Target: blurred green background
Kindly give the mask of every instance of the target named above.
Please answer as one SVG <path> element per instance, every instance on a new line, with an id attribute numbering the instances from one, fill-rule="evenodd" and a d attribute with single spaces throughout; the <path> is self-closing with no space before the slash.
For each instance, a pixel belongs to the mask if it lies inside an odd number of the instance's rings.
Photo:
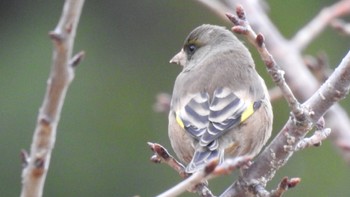
<path id="1" fill-rule="evenodd" d="M 108 1 L 86 1 L 77 34 L 74 51 L 86 50 L 86 57 L 76 70 L 76 76 L 67 95 L 58 129 L 58 133 L 43 196 L 83 196 L 87 197 L 102 196 L 153 196 L 164 191 L 181 180 L 173 170 L 164 165 L 156 165 L 150 162 L 149 158 L 152 154 L 147 145 L 147 141 L 158 142 L 171 149 L 167 134 L 167 115 L 155 113 L 152 108 L 157 92 L 171 92 L 174 80 L 181 68 L 167 62 L 179 50 L 186 35 L 196 26 L 207 23 L 230 26 L 202 5 L 189 0 L 170 1 L 154 0 L 132 1 Z M 48 1 L 38 0 L 30 1 L 18 0 L 16 1 L 0 1 L 0 145 L 1 156 L 0 167 L 0 196 L 19 196 L 21 185 L 21 164 L 19 156 L 21 149 L 29 150 L 39 108 L 42 102 L 52 58 L 52 45 L 47 33 L 54 29 L 62 11 L 63 1 Z M 268 185 L 269 189 L 275 188 L 279 180 L 285 176 L 302 178 L 301 184 L 284 196 L 350 196 L 350 169 L 336 152 L 328 139 L 320 148 L 310 148 L 295 154 Z M 305 1 L 301 0 L 291 1 L 269 0 L 270 10 L 269 14 L 282 33 L 288 37 L 293 36 L 296 31 L 315 16 L 323 6 L 331 4 L 335 1 Z M 322 51 L 328 53 L 330 65 L 336 66 L 347 51 L 350 43 L 348 38 L 340 36 L 334 31 L 328 28 L 307 48 L 306 53 L 314 55 Z M 281 100 L 273 103 L 275 116 L 274 136 L 288 118 L 289 112 L 285 102 Z M 218 195 L 232 182 L 234 175 L 217 178 L 210 183 L 213 192 Z M 271 86 L 271 81 L 263 66 L 258 64 L 259 71 Z M 348 99 L 341 103 L 350 111 Z M 187 193 L 182 196 L 197 196 Z M 261 62 L 256 54 L 256 62 Z"/>

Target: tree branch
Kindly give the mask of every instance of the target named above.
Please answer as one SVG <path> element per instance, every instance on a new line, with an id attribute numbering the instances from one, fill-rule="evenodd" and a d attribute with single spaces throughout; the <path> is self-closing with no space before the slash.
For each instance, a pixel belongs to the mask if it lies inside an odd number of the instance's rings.
<path id="1" fill-rule="evenodd" d="M 288 177 L 284 177 L 279 184 L 276 190 L 273 190 L 270 195 L 272 197 L 280 197 L 289 189 L 294 187 L 299 184 L 301 180 L 300 178 L 296 178 L 288 179 Z"/>
<path id="2" fill-rule="evenodd" d="M 181 177 L 186 180 L 176 186 L 159 195 L 165 197 L 178 195 L 189 189 L 193 192 L 198 193 L 202 197 L 212 197 L 214 196 L 208 188 L 206 184 L 200 181 L 206 177 L 202 177 L 203 173 L 202 174 L 192 175 L 185 172 L 185 167 L 171 155 L 168 152 L 162 145 L 156 143 L 148 142 L 149 147 L 150 147 L 154 154 L 150 160 L 155 163 L 165 163 L 177 172 L 178 172 Z M 208 170 L 215 168 L 218 162 L 212 162 L 208 168 L 207 166 L 207 175 Z"/>
<path id="3" fill-rule="evenodd" d="M 235 182 L 224 192 L 222 196 L 237 196 L 246 195 L 247 191 L 252 192 L 247 189 L 247 186 L 242 187 L 242 185 L 248 185 L 248 189 L 252 185 L 260 185 L 265 186 L 267 182 L 272 179 L 278 169 L 284 165 L 296 150 L 297 146 L 311 128 L 312 124 L 316 123 L 331 106 L 347 95 L 350 87 L 350 50 L 332 75 L 310 99 L 301 106 L 304 108 L 309 109 L 309 114 L 303 114 L 304 119 L 297 118 L 292 116 L 288 121 L 284 127 L 270 144 L 264 150 L 258 157 L 251 167 L 244 172 L 241 179 Z"/>
<path id="4" fill-rule="evenodd" d="M 45 180 L 49 166 L 51 155 L 56 138 L 56 131 L 65 97 L 69 86 L 74 77 L 74 69 L 84 55 L 83 51 L 72 58 L 73 45 L 77 27 L 84 1 L 85 0 L 66 0 L 64 5 L 62 14 L 58 24 L 54 31 L 50 32 L 49 34 L 54 44 L 53 57 L 53 61 L 49 78 L 47 84 L 47 88 L 42 105 L 39 112 L 31 146 L 30 154 L 26 159 L 21 159 L 28 162 L 23 169 L 22 174 L 22 188 L 21 197 L 42 197 Z"/>
<path id="5" fill-rule="evenodd" d="M 224 0 L 226 4 L 221 3 L 220 6 L 212 6 L 211 0 L 195 0 L 208 7 L 221 18 L 224 13 L 229 9 L 236 7 L 237 3 L 242 4 L 249 14 L 248 18 L 251 26 L 255 31 L 263 33 L 265 37 L 267 47 L 278 63 L 286 73 L 285 77 L 296 98 L 301 101 L 305 101 L 316 92 L 320 85 L 319 82 L 305 65 L 300 51 L 289 41 L 284 38 L 268 17 L 259 3 L 260 1 L 253 0 L 249 1 L 243 0 L 231 0 L 233 1 Z M 329 110 L 325 116 L 328 126 L 332 128 L 331 139 L 335 145 L 339 148 L 341 154 L 344 160 L 350 165 L 350 151 L 348 151 L 350 146 L 350 120 L 348 114 L 339 104 L 334 104 L 334 106 Z M 347 2 L 350 0 L 342 0 Z M 347 15 L 350 12 L 349 9 Z"/>
<path id="6" fill-rule="evenodd" d="M 300 108 L 300 104 L 295 97 L 286 82 L 284 78 L 284 71 L 279 67 L 274 59 L 267 49 L 265 45 L 265 40 L 263 34 L 257 34 L 253 31 L 246 18 L 245 13 L 242 6 L 238 5 L 236 9 L 237 16 L 230 14 L 226 14 L 227 16 L 234 25 L 232 31 L 239 34 L 243 34 L 246 38 L 258 51 L 270 75 L 275 83 L 280 89 L 284 97 L 288 103 L 294 116 L 298 116 L 298 115 L 303 113 L 302 109 Z"/>
<path id="7" fill-rule="evenodd" d="M 330 107 L 348 94 L 350 86 L 350 72 L 347 71 L 350 69 L 350 50 L 338 67 L 325 83 L 309 100 L 299 107 L 294 109 L 293 105 L 294 99 L 290 100 L 290 96 L 291 92 L 289 92 L 286 84 L 276 84 L 281 88 L 282 92 L 292 109 L 292 116 L 281 131 L 271 143 L 259 156 L 251 167 L 244 172 L 241 179 L 237 180 L 222 196 L 236 196 L 247 195 L 253 193 L 257 193 L 262 190 L 248 188 L 260 188 L 265 186 L 267 182 L 271 180 L 278 169 L 283 166 L 297 149 L 299 149 L 300 142 L 304 143 L 310 141 L 318 143 L 325 137 L 320 134 L 316 142 L 314 137 L 302 141 L 307 132 L 312 128 L 312 125 L 316 123 Z M 237 14 L 238 18 L 229 14 L 228 16 L 234 24 L 233 31 L 244 34 L 251 43 L 256 47 L 268 69 L 273 79 L 278 72 L 271 72 L 271 70 L 279 70 L 273 59 L 265 47 L 262 35 L 256 35 L 245 20 L 244 12 L 241 6 L 237 6 Z M 278 80 L 274 79 L 275 82 L 285 82 L 282 80 Z M 329 132 L 325 132 L 327 136 Z"/>
<path id="8" fill-rule="evenodd" d="M 186 178 L 190 175 L 185 172 L 185 168 L 183 164 L 182 164 L 178 161 L 171 155 L 169 153 L 162 145 L 156 143 L 148 142 L 148 145 L 154 153 L 150 160 L 155 163 L 165 163 L 177 172 L 178 172 L 181 177 L 185 179 Z"/>
<path id="9" fill-rule="evenodd" d="M 350 50 L 339 65 L 337 69 L 328 79 L 320 89 L 319 86 L 319 80 L 315 78 L 305 64 L 301 55 L 301 50 L 316 36 L 317 36 L 330 21 L 321 21 L 325 23 L 320 26 L 317 31 L 307 32 L 314 25 L 307 25 L 303 31 L 308 33 L 309 38 L 304 40 L 296 46 L 293 43 L 298 41 L 289 41 L 285 39 L 271 22 L 257 0 L 246 1 L 242 0 L 223 1 L 200 0 L 195 0 L 207 6 L 221 17 L 230 7 L 234 7 L 238 2 L 242 4 L 249 10 L 251 23 L 254 29 L 267 35 L 266 40 L 262 34 L 257 35 L 246 27 L 234 27 L 233 30 L 246 35 L 248 40 L 256 47 L 268 69 L 271 67 L 277 67 L 276 62 L 286 71 L 286 77 L 297 98 L 303 101 L 309 98 L 304 104 L 300 104 L 296 99 L 292 97 L 291 91 L 286 88 L 282 88 L 280 92 L 287 100 L 292 110 L 292 115 L 284 127 L 269 146 L 261 153 L 252 166 L 245 171 L 241 178 L 232 184 L 221 196 L 249 196 L 253 195 L 264 196 L 281 196 L 288 188 L 292 188 L 300 182 L 300 178 L 287 179 L 283 179 L 277 189 L 269 193 L 265 188 L 266 183 L 272 179 L 279 168 L 283 166 L 296 151 L 311 146 L 318 146 L 330 133 L 330 129 L 326 128 L 320 128 L 309 138 L 304 137 L 321 118 L 323 122 L 323 115 L 328 111 L 326 117 L 332 128 L 336 132 L 331 132 L 336 145 L 341 148 L 344 159 L 350 163 L 350 123 L 349 118 L 344 110 L 336 103 L 347 95 L 350 87 L 350 72 L 345 71 L 350 69 Z M 340 6 L 345 2 L 349 3 L 349 0 L 344 0 L 322 11 L 323 12 L 329 12 L 335 8 L 337 13 L 325 13 L 332 15 L 330 20 L 341 15 L 349 14 L 350 10 L 349 4 L 344 7 Z M 278 70 L 269 72 L 274 80 L 280 87 L 279 82 L 284 86 L 283 72 Z M 270 46 L 272 54 L 277 58 L 275 62 L 265 46 L 265 40 L 267 46 Z M 320 16 L 317 16 L 314 20 L 320 22 Z M 238 25 L 242 25 L 242 21 L 236 21 Z M 242 12 L 237 14 L 242 16 Z"/>
<path id="10" fill-rule="evenodd" d="M 250 185 L 266 185 L 266 183 L 272 179 L 278 169 L 284 165 L 296 150 L 299 143 L 304 137 L 311 127 L 297 122 L 291 117 L 284 127 L 275 138 L 268 147 L 266 147 L 253 164 L 242 176 L 244 180 L 238 180 L 225 191 L 222 196 L 239 196 L 244 194 L 248 191 L 247 188 L 241 186 L 247 183 Z M 348 93 L 350 86 L 350 50 L 348 53 L 335 71 L 325 83 L 308 101 L 303 104 L 304 107 L 308 107 L 311 111 L 307 119 L 312 123 L 317 122 L 330 107 L 344 97 Z"/>
<path id="11" fill-rule="evenodd" d="M 349 24 L 344 21 L 340 19 L 334 19 L 330 24 L 333 28 L 337 30 L 341 33 L 347 36 L 349 36 L 350 34 L 350 24 Z"/>
<path id="12" fill-rule="evenodd" d="M 341 0 L 333 5 L 322 9 L 320 13 L 311 21 L 304 27 L 298 31 L 296 35 L 292 38 L 291 42 L 297 50 L 301 51 L 318 35 L 319 35 L 326 26 L 331 23 L 332 20 L 339 17 L 349 13 L 350 11 L 350 1 L 348 0 Z"/>
<path id="13" fill-rule="evenodd" d="M 183 181 L 168 190 L 157 196 L 158 197 L 170 197 L 177 196 L 181 194 L 187 190 L 192 190 L 198 193 L 202 197 L 212 197 L 214 196 L 211 192 L 206 186 L 207 181 L 213 178 L 229 174 L 233 171 L 246 165 L 251 162 L 251 157 L 247 156 L 241 156 L 243 157 L 238 157 L 231 159 L 226 159 L 222 164 L 218 165 L 218 160 L 215 159 L 211 161 L 202 169 L 198 171 L 191 175 Z"/>

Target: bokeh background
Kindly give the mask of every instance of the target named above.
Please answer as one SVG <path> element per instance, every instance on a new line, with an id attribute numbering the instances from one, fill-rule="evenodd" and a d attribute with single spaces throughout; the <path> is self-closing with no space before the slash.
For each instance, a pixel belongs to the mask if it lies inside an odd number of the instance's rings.
<path id="1" fill-rule="evenodd" d="M 167 116 L 153 111 L 152 106 L 159 91 L 171 93 L 174 80 L 181 68 L 167 62 L 179 50 L 186 35 L 196 26 L 207 23 L 230 26 L 206 8 L 194 1 L 183 0 L 175 1 L 152 0 L 134 1 L 86 1 L 77 34 L 74 51 L 86 50 L 86 57 L 76 70 L 76 76 L 67 95 L 58 129 L 58 133 L 43 196 L 83 196 L 87 197 L 102 196 L 124 197 L 137 195 L 146 196 L 153 196 L 176 184 L 182 179 L 168 166 L 152 164 L 148 159 L 152 154 L 147 146 L 146 141 L 159 142 L 170 149 L 167 133 Z M 39 108 L 42 102 L 52 58 L 52 45 L 47 33 L 57 25 L 64 1 L 18 0 L 16 1 L 0 1 L 0 190 L 0 196 L 19 196 L 21 187 L 21 164 L 19 156 L 21 149 L 29 150 Z M 268 185 L 269 190 L 274 188 L 280 179 L 285 176 L 302 178 L 301 184 L 294 189 L 287 192 L 286 196 L 350 196 L 350 169 L 336 152 L 332 144 L 328 140 L 319 148 L 310 148 L 295 154 Z M 301 27 L 314 17 L 323 6 L 333 4 L 332 0 L 305 1 L 301 0 L 289 1 L 269 0 L 269 15 L 284 35 L 289 38 Z M 350 38 L 341 36 L 328 27 L 306 50 L 306 54 L 314 55 L 320 52 L 326 52 L 333 67 L 338 64 L 349 48 Z M 273 103 L 275 116 L 274 135 L 279 131 L 289 114 L 286 103 L 283 100 Z M 210 181 L 213 192 L 218 195 L 231 183 L 236 175 L 230 175 Z M 271 81 L 255 52 L 258 70 L 272 87 Z M 349 98 L 340 103 L 350 111 Z M 188 193 L 182 196 L 197 196 Z"/>

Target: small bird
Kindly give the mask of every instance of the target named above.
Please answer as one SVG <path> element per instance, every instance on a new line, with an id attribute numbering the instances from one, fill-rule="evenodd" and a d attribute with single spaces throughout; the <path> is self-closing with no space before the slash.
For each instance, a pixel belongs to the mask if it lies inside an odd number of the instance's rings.
<path id="1" fill-rule="evenodd" d="M 227 158 L 233 158 L 239 156 L 249 156 L 253 157 L 258 154 L 271 135 L 273 116 L 272 109 L 266 85 L 255 69 L 255 64 L 247 48 L 236 38 L 234 34 L 224 27 L 206 24 L 196 28 L 188 35 L 180 52 L 169 61 L 184 67 L 176 79 L 173 90 L 169 116 L 168 132 L 172 147 L 179 159 L 186 164 L 186 173 L 193 173 L 204 167 L 211 159 L 216 159 L 221 163 Z"/>

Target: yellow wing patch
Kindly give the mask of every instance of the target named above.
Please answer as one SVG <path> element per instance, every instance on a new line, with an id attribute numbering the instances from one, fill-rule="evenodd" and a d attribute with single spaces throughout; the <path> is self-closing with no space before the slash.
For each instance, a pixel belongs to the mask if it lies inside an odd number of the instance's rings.
<path id="1" fill-rule="evenodd" d="M 241 117 L 241 121 L 239 122 L 243 122 L 248 118 L 254 113 L 254 103 L 251 103 L 242 114 Z"/>
<path id="2" fill-rule="evenodd" d="M 179 113 L 175 113 L 176 118 L 176 122 L 178 123 L 180 127 L 184 128 L 184 124 L 179 115 L 177 114 Z"/>

